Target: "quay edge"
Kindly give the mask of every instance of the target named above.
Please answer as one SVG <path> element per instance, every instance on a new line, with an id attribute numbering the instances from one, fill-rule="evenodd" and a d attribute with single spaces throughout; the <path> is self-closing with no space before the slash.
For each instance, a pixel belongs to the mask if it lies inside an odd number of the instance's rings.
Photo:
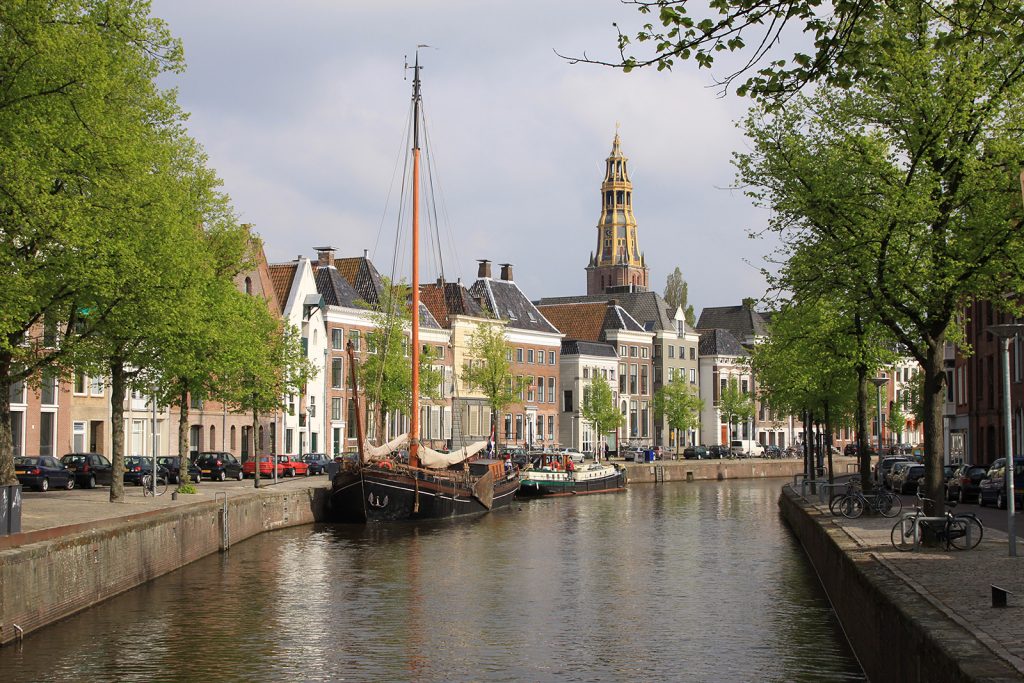
<path id="1" fill-rule="evenodd" d="M 171 507 L 103 521 L 26 533 L 17 546 L 18 537 L 7 537 L 0 547 L 0 647 L 20 637 L 15 624 L 27 634 L 222 549 L 225 537 L 231 545 L 266 531 L 317 522 L 325 518 L 328 489 L 317 486 L 279 490 L 263 490 L 227 498 L 225 519 L 222 502 L 208 501 Z"/>

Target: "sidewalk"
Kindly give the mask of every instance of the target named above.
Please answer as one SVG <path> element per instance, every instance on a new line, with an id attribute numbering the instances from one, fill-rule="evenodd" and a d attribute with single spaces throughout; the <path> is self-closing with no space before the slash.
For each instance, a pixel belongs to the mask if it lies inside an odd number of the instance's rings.
<path id="1" fill-rule="evenodd" d="M 141 487 L 125 485 L 124 503 L 110 503 L 110 487 L 99 487 L 90 490 L 76 489 L 70 491 L 56 490 L 43 493 L 28 491 L 22 492 L 22 533 L 0 538 L 0 549 L 14 547 L 46 537 L 77 531 L 90 527 L 102 526 L 122 520 L 173 507 L 215 501 L 220 493 L 230 498 L 267 491 L 276 491 L 314 487 L 329 487 L 329 480 L 324 476 L 281 478 L 275 485 L 272 480 L 261 479 L 261 490 L 254 489 L 254 480 L 216 482 L 204 481 L 196 486 L 197 494 L 179 494 L 176 501 L 172 499 L 173 484 L 165 494 L 157 497 L 143 496 Z"/>
<path id="2" fill-rule="evenodd" d="M 973 550 L 965 551 L 925 548 L 912 552 L 897 551 L 891 544 L 890 533 L 899 516 L 889 519 L 876 516 L 851 519 L 830 516 L 827 504 L 821 504 L 816 496 L 808 495 L 807 500 L 822 513 L 821 522 L 839 529 L 871 558 L 887 570 L 897 591 L 918 595 L 975 637 L 995 656 L 1024 677 L 1024 556 L 1008 557 L 1008 535 L 1001 531 L 986 527 L 982 542 Z M 1007 608 L 992 608 L 990 588 L 994 584 L 1011 592 Z M 1018 551 L 1024 551 L 1024 545 L 1018 540 Z"/>

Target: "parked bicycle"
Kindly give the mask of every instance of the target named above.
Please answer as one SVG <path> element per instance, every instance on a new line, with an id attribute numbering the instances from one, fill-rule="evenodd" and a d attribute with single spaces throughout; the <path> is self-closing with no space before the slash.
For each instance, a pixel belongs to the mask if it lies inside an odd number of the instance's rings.
<path id="1" fill-rule="evenodd" d="M 168 488 L 168 483 L 166 477 L 157 477 L 155 488 L 153 484 L 153 477 L 151 474 L 147 474 L 142 477 L 143 495 L 146 496 L 159 496 L 165 494 Z"/>
<path id="2" fill-rule="evenodd" d="M 900 498 L 892 493 L 880 489 L 864 493 L 860 488 L 860 482 L 856 479 L 849 479 L 846 492 L 833 496 L 830 502 L 830 511 L 834 515 L 841 515 L 847 518 L 856 518 L 861 516 L 865 510 L 869 510 L 884 517 L 889 518 L 897 516 L 902 510 L 902 502 Z"/>
<path id="3" fill-rule="evenodd" d="M 895 524 L 891 532 L 891 543 L 897 550 L 908 551 L 920 544 L 920 538 L 926 529 L 930 530 L 938 541 L 944 542 L 946 549 L 970 550 L 976 547 L 982 541 L 984 530 L 982 522 L 972 513 L 962 513 L 954 514 L 947 509 L 942 519 L 924 517 L 923 506 L 924 501 L 935 502 L 918 494 L 918 502 L 913 513 L 908 513 Z M 957 502 L 948 502 L 947 508 L 955 507 Z"/>

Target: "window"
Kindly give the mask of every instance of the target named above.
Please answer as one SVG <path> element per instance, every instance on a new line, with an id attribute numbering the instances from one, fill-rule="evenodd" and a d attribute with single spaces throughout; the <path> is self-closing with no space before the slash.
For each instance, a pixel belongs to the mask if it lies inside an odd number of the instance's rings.
<path id="1" fill-rule="evenodd" d="M 696 370 L 694 369 L 690 369 L 690 383 L 692 384 L 696 384 L 697 380 L 696 379 Z"/>
<path id="2" fill-rule="evenodd" d="M 629 356 L 634 358 L 638 357 L 638 347 L 636 346 L 630 346 L 629 352 Z"/>
<path id="3" fill-rule="evenodd" d="M 696 348 L 692 346 L 689 349 L 689 359 L 691 360 L 695 360 L 695 358 Z"/>
<path id="4" fill-rule="evenodd" d="M 518 399 L 521 403 L 524 400 L 523 377 L 518 377 L 519 383 Z M 530 390 L 532 393 L 532 384 Z"/>
<path id="5" fill-rule="evenodd" d="M 590 368 L 588 367 L 584 367 L 583 370 L 583 378 L 585 379 L 589 379 L 590 377 Z"/>
<path id="6" fill-rule="evenodd" d="M 343 365 L 344 359 L 340 358 L 331 358 L 331 384 L 332 388 L 339 389 L 343 387 Z"/>
<path id="7" fill-rule="evenodd" d="M 649 385 L 648 366 L 645 364 L 640 367 L 641 374 L 640 376 L 641 378 L 640 393 L 644 395 L 649 395 Z"/>
<path id="8" fill-rule="evenodd" d="M 649 403 L 645 400 L 641 405 L 641 415 L 640 419 L 641 429 L 641 437 L 649 437 Z"/>
<path id="9" fill-rule="evenodd" d="M 104 382 L 102 377 L 92 377 L 90 380 L 90 396 L 103 396 L 104 392 Z"/>
<path id="10" fill-rule="evenodd" d="M 638 437 L 638 428 L 637 401 L 634 400 L 630 402 L 629 424 L 630 428 L 630 433 L 632 437 Z"/>
<path id="11" fill-rule="evenodd" d="M 538 441 L 543 441 L 544 437 L 544 420 L 543 416 L 539 416 L 536 420 L 536 437 Z"/>
<path id="12" fill-rule="evenodd" d="M 649 357 L 649 350 L 647 346 L 641 348 L 641 357 L 645 359 Z"/>
<path id="13" fill-rule="evenodd" d="M 556 363 L 556 355 L 554 351 L 549 351 L 548 354 L 548 364 L 553 365 L 557 364 Z"/>
<path id="14" fill-rule="evenodd" d="M 573 390 L 563 390 L 563 412 L 573 412 Z"/>
<path id="15" fill-rule="evenodd" d="M 545 383 L 545 378 L 541 376 L 536 376 L 537 392 L 538 396 L 537 400 L 542 403 L 545 402 L 545 395 L 544 391 Z"/>
<path id="16" fill-rule="evenodd" d="M 535 363 L 535 353 L 533 349 L 528 349 L 527 352 L 527 362 L 531 364 Z"/>
<path id="17" fill-rule="evenodd" d="M 346 426 L 347 438 L 352 439 L 356 438 L 356 416 L 355 403 L 350 397 L 347 401 L 347 422 Z"/>
<path id="18" fill-rule="evenodd" d="M 52 412 L 40 412 L 40 431 L 39 456 L 53 456 L 55 452 L 54 446 L 56 414 Z"/>
<path id="19" fill-rule="evenodd" d="M 629 389 L 629 393 L 636 394 L 638 389 L 638 364 L 630 364 Z"/>
<path id="20" fill-rule="evenodd" d="M 512 361 L 512 351 L 509 347 L 509 349 L 506 349 L 506 360 L 510 362 Z"/>
<path id="21" fill-rule="evenodd" d="M 57 401 L 57 378 L 53 368 L 48 368 L 42 371 L 42 377 L 40 387 L 41 405 L 56 405 Z"/>
<path id="22" fill-rule="evenodd" d="M 342 399 L 336 397 L 331 399 L 331 419 L 335 421 L 341 421 L 341 411 L 342 413 L 341 403 Z"/>
<path id="23" fill-rule="evenodd" d="M 76 371 L 74 375 L 74 385 L 73 392 L 77 395 L 82 395 L 86 394 L 87 380 L 86 376 L 81 371 Z"/>
<path id="24" fill-rule="evenodd" d="M 619 356 L 622 357 L 626 357 L 628 354 L 628 350 L 627 346 L 623 345 L 620 345 L 619 352 Z"/>
<path id="25" fill-rule="evenodd" d="M 332 338 L 332 346 L 333 350 L 344 351 L 344 329 L 340 328 L 335 328 L 331 330 Z"/>
<path id="26" fill-rule="evenodd" d="M 504 423 L 504 438 L 509 441 L 512 437 L 512 415 L 506 413 Z"/>
<path id="27" fill-rule="evenodd" d="M 555 399 L 555 377 L 548 377 L 548 403 L 554 403 Z"/>
<path id="28" fill-rule="evenodd" d="M 360 331 L 355 329 L 351 330 L 349 335 L 352 346 L 354 351 L 361 351 L 360 336 Z"/>
<path id="29" fill-rule="evenodd" d="M 742 379 L 741 382 L 741 391 L 745 396 L 748 392 L 749 387 L 748 384 L 748 380 L 746 379 Z"/>
<path id="30" fill-rule="evenodd" d="M 516 362 L 519 363 L 523 363 L 523 359 L 524 357 L 522 348 L 517 348 L 516 351 Z"/>
<path id="31" fill-rule="evenodd" d="M 445 347 L 441 345 L 434 346 L 435 358 L 439 360 L 445 358 Z"/>
<path id="32" fill-rule="evenodd" d="M 675 358 L 675 348 L 673 345 L 669 345 L 667 348 L 669 358 Z"/>
<path id="33" fill-rule="evenodd" d="M 674 377 L 674 372 L 675 368 L 670 367 L 668 368 L 667 369 L 667 379 L 670 384 L 673 381 Z"/>
<path id="34" fill-rule="evenodd" d="M 551 440 L 555 440 L 555 418 L 553 415 L 549 415 L 547 419 L 548 423 L 548 433 Z"/>
<path id="35" fill-rule="evenodd" d="M 230 432 L 230 449 L 235 451 L 236 445 L 236 427 L 231 425 Z"/>
<path id="36" fill-rule="evenodd" d="M 202 400 L 197 394 L 196 396 L 190 395 L 190 408 L 198 410 L 202 410 L 203 404 Z"/>
<path id="37" fill-rule="evenodd" d="M 24 411 L 11 411 L 11 423 L 13 450 L 13 456 L 18 457 L 23 456 L 23 452 L 24 418 Z"/>
<path id="38" fill-rule="evenodd" d="M 515 441 L 521 441 L 523 437 L 524 416 L 521 414 L 517 414 L 515 417 Z"/>
<path id="39" fill-rule="evenodd" d="M 620 393 L 625 393 L 626 391 L 627 373 L 626 364 L 619 364 L 619 389 Z"/>

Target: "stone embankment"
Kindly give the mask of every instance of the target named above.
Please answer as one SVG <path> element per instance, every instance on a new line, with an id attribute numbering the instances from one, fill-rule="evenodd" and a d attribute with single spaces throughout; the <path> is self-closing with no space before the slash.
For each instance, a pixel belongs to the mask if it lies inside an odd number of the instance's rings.
<path id="1" fill-rule="evenodd" d="M 326 508 L 327 490 L 325 481 L 302 479 L 260 489 L 238 487 L 216 496 L 210 489 L 214 484 L 201 485 L 207 496 L 199 502 L 172 501 L 161 497 L 162 507 L 134 513 L 133 509 L 143 504 L 119 506 L 101 501 L 107 490 L 96 491 L 95 503 L 68 500 L 68 510 L 80 507 L 88 520 L 86 508 L 105 517 L 68 526 L 48 526 L 46 512 L 33 513 L 36 508 L 60 511 L 61 500 L 26 500 L 27 532 L 0 539 L 0 646 L 37 629 L 264 531 L 309 523 L 322 519 Z M 129 488 L 132 501 L 141 496 Z M 159 504 L 151 498 L 145 501 L 150 506 Z"/>
<path id="2" fill-rule="evenodd" d="M 661 482 L 764 478 L 773 477 L 786 477 L 791 479 L 796 475 L 803 472 L 804 462 L 800 459 L 768 459 L 753 458 L 747 459 L 702 460 L 674 460 L 670 459 L 641 463 L 625 463 L 629 483 L 654 483 Z M 832 460 L 836 475 L 842 475 L 856 466 L 856 458 L 837 457 Z"/>
<path id="3" fill-rule="evenodd" d="M 931 683 L 974 681 L 1018 681 L 1024 679 L 1024 622 L 1019 615 L 1024 599 L 1023 558 L 1008 558 L 1006 533 L 986 528 L 983 542 L 974 550 L 962 551 L 931 548 L 899 553 L 890 543 L 890 531 L 897 520 L 871 516 L 852 520 L 833 517 L 820 499 L 801 496 L 799 489 L 784 486 L 779 503 L 782 514 L 803 546 L 826 591 L 854 651 L 870 681 L 927 681 Z M 1010 607 L 993 608 L 990 589 L 993 584 L 1012 591 Z"/>

